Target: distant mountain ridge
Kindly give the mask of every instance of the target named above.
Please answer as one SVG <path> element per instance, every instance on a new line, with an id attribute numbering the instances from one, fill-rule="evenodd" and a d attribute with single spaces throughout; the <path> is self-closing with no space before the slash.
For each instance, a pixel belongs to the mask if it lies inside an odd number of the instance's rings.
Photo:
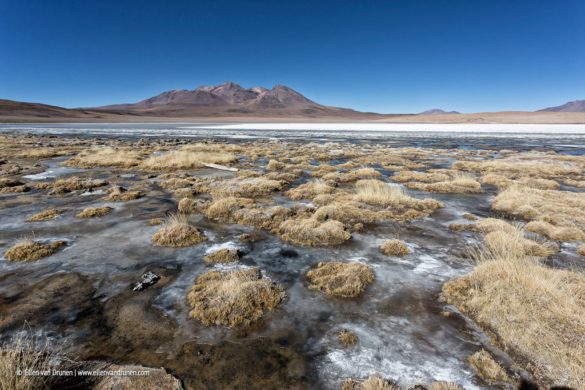
<path id="1" fill-rule="evenodd" d="M 542 112 L 585 112 L 585 100 L 574 100 L 576 101 L 571 101 L 559 106 L 549 107 L 537 111 Z"/>
<path id="2" fill-rule="evenodd" d="M 441 115 L 456 114 L 460 114 L 460 112 L 456 111 L 447 111 L 440 109 L 435 108 L 433 109 L 427 110 L 422 112 L 416 115 Z"/>
<path id="3" fill-rule="evenodd" d="M 95 110 L 122 113 L 155 115 L 160 116 L 202 116 L 235 115 L 305 116 L 310 117 L 337 116 L 378 116 L 382 114 L 365 113 L 349 109 L 321 105 L 311 100 L 289 87 L 282 85 L 277 85 L 270 89 L 262 87 L 245 88 L 233 82 L 227 82 L 217 86 L 202 86 L 192 90 L 171 90 L 135 103 L 110 105 L 106 106 L 91 108 L 91 110 Z"/>

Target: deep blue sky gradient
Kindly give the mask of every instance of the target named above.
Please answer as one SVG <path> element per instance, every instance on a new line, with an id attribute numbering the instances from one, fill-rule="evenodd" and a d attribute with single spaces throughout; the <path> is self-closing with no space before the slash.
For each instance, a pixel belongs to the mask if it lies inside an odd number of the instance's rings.
<path id="1" fill-rule="evenodd" d="M 416 112 L 435 107 L 466 112 L 506 110 L 531 110 L 585 98 L 585 0 L 516 1 L 504 0 L 427 0 L 248 1 L 22 0 L 0 0 L 0 98 L 47 103 L 69 107 L 88 106 L 135 101 L 172 89 L 188 89 L 232 80 L 246 87 L 286 84 L 319 103 L 382 112 Z"/>

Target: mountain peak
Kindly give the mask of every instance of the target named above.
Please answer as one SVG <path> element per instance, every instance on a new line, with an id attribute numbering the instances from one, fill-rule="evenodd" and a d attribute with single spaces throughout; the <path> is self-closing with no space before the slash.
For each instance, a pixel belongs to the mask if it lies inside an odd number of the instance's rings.
<path id="1" fill-rule="evenodd" d="M 416 115 L 441 115 L 456 114 L 460 114 L 460 112 L 456 111 L 446 111 L 441 109 L 435 108 L 433 109 L 427 110 L 422 112 Z"/>
<path id="2" fill-rule="evenodd" d="M 574 100 L 559 106 L 549 107 L 537 111 L 542 112 L 585 112 L 585 100 Z"/>

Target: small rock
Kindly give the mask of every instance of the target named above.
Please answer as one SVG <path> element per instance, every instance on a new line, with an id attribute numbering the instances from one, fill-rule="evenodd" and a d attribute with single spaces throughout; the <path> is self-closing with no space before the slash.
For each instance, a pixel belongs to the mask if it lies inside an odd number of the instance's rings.
<path id="1" fill-rule="evenodd" d="M 160 278 L 160 276 L 150 271 L 142 275 L 142 280 L 137 283 L 136 284 L 133 288 L 133 291 L 141 291 L 157 283 Z"/>

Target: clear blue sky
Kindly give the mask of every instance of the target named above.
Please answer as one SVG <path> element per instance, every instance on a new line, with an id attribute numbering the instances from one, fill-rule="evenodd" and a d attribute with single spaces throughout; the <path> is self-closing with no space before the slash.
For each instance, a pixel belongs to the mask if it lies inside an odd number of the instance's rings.
<path id="1" fill-rule="evenodd" d="M 246 87 L 286 84 L 319 103 L 382 112 L 416 112 L 435 107 L 466 112 L 505 110 L 531 110 L 585 98 L 585 0 L 514 1 L 508 0 L 412 0 L 260 1 L 36 0 L 0 0 L 0 98 L 40 102 L 70 107 L 89 106 L 135 101 L 172 89 L 188 89 L 232 80 Z"/>

